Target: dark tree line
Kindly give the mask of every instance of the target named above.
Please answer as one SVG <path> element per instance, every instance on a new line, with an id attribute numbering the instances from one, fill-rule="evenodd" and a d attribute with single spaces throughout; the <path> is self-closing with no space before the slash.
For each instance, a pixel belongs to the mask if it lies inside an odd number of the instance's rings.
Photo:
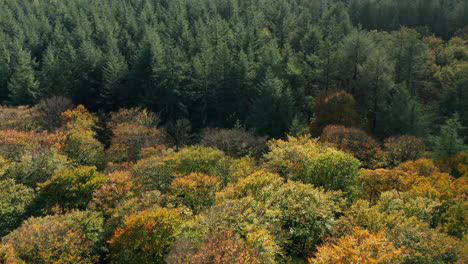
<path id="1" fill-rule="evenodd" d="M 228 128 L 238 124 L 256 130 L 258 134 L 279 137 L 290 131 L 299 131 L 315 118 L 313 99 L 337 90 L 345 90 L 353 96 L 363 117 L 361 127 L 381 138 L 393 135 L 409 134 L 425 136 L 438 131 L 438 125 L 457 114 L 462 125 L 468 126 L 466 103 L 468 75 L 467 59 L 468 0 L 376 0 L 354 0 L 344 1 L 322 0 L 119 0 L 48 0 L 2 0 L 0 12 L 0 102 L 13 105 L 33 104 L 52 96 L 64 96 L 95 111 L 110 111 L 125 107 L 143 106 L 157 113 L 164 123 L 187 118 L 195 129 L 211 126 Z"/>

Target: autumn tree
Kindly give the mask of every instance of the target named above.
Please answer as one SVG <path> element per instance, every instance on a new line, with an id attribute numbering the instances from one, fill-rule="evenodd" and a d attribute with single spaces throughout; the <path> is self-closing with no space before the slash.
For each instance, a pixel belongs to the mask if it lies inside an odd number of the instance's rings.
<path id="1" fill-rule="evenodd" d="M 69 158 L 79 165 L 90 165 L 103 166 L 103 146 L 96 138 L 96 133 L 94 129 L 97 120 L 96 116 L 89 112 L 83 105 L 80 105 L 75 108 L 62 113 L 62 117 L 64 124 L 65 141 L 62 150 Z"/>
<path id="2" fill-rule="evenodd" d="M 314 264 L 322 264 L 357 263 L 381 264 L 384 263 L 403 263 L 403 251 L 395 247 L 393 243 L 387 238 L 384 232 L 380 232 L 376 234 L 372 234 L 367 230 L 358 228 L 354 228 L 351 234 L 337 239 L 332 242 L 328 242 L 320 246 L 319 247 L 315 257 L 309 259 L 309 263 Z"/>
<path id="3" fill-rule="evenodd" d="M 2 194 L 0 197 L 0 237 L 4 236 L 17 227 L 18 227 L 22 220 L 26 217 L 28 212 L 28 208 L 35 197 L 35 194 L 33 189 L 20 184 L 16 184 L 13 179 L 0 180 L 0 191 Z"/>
<path id="4" fill-rule="evenodd" d="M 73 169 L 56 172 L 51 179 L 43 183 L 39 184 L 39 194 L 37 204 L 36 202 L 37 209 L 43 208 L 46 212 L 50 211 L 53 207 L 57 205 L 62 209 L 85 209 L 88 203 L 92 198 L 93 192 L 97 189 L 101 187 L 106 180 L 106 176 L 97 171 L 96 167 L 82 166 Z"/>
<path id="5" fill-rule="evenodd" d="M 351 155 L 331 148 L 324 148 L 315 140 L 303 136 L 298 138 L 288 137 L 288 141 L 280 140 L 271 140 L 268 145 L 271 151 L 264 155 L 268 165 L 275 171 L 287 178 L 300 181 L 318 186 L 322 186 L 328 189 L 340 189 L 349 191 L 355 180 L 361 164 L 358 160 Z"/>
<path id="6" fill-rule="evenodd" d="M 178 177 L 172 182 L 171 187 L 171 193 L 179 199 L 180 199 L 182 203 L 190 208 L 195 213 L 201 212 L 199 211 L 210 206 L 214 203 L 215 199 L 215 192 L 219 191 L 221 183 L 216 177 L 212 177 L 202 173 L 192 173 L 186 176 Z"/>
<path id="7" fill-rule="evenodd" d="M 113 238 L 109 241 L 110 247 L 110 255 L 111 263 L 166 263 L 165 259 L 173 242 L 179 231 L 180 226 L 182 222 L 178 211 L 161 208 L 157 209 L 148 209 L 137 214 L 128 216 L 125 220 L 123 227 L 116 230 Z"/>
<path id="8" fill-rule="evenodd" d="M 350 127 L 362 127 L 363 122 L 357 103 L 352 95 L 344 91 L 334 91 L 316 98 L 312 111 L 314 115 L 310 125 L 312 134 L 318 136 L 327 125 L 342 125 Z"/>
<path id="9" fill-rule="evenodd" d="M 406 161 L 411 160 L 416 160 L 423 157 L 425 153 L 426 147 L 423 139 L 418 137 L 410 136 L 401 136 L 386 139 L 384 143 L 385 161 L 388 166 L 395 166 Z"/>
<path id="10" fill-rule="evenodd" d="M 103 220 L 98 212 L 74 211 L 64 215 L 55 215 L 37 218 L 33 217 L 27 220 L 17 229 L 2 239 L 0 246 L 7 246 L 11 248 L 12 252 L 16 257 L 15 263 L 75 263 L 86 264 L 98 262 L 100 251 L 99 253 L 100 240 L 99 236 L 102 231 Z"/>
<path id="11" fill-rule="evenodd" d="M 222 230 L 209 235 L 195 250 L 189 248 L 185 248 L 180 245 L 183 243 L 175 244 L 167 261 L 170 264 L 217 264 L 228 263 L 251 264 L 256 264 L 265 263 L 261 261 L 260 252 L 247 243 L 235 233 L 228 230 L 226 231 Z"/>
<path id="12" fill-rule="evenodd" d="M 320 137 L 320 141 L 328 143 L 333 147 L 352 154 L 362 162 L 365 167 L 370 168 L 375 168 L 382 164 L 383 154 L 379 142 L 360 129 L 354 128 L 349 128 L 338 125 L 329 125 L 324 128 Z"/>
<path id="13" fill-rule="evenodd" d="M 135 109 L 123 109 L 110 114 L 110 120 L 107 125 L 112 132 L 112 136 L 109 149 L 106 152 L 110 160 L 117 162 L 133 161 L 141 158 L 140 154 L 141 148 L 153 147 L 166 142 L 164 132 L 157 128 L 158 119 L 155 114 L 145 109 L 133 108 Z"/>

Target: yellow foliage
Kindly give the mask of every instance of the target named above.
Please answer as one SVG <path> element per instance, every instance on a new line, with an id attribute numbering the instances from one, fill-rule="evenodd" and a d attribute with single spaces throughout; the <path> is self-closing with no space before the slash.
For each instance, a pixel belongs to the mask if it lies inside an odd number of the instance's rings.
<path id="1" fill-rule="evenodd" d="M 318 251 L 314 258 L 309 259 L 309 264 L 342 264 L 346 263 L 377 264 L 392 264 L 403 263 L 402 259 L 403 253 L 402 249 L 397 249 L 393 244 L 386 236 L 384 232 L 380 232 L 376 234 L 372 234 L 367 230 L 358 228 L 354 228 L 351 234 L 340 238 L 334 242 L 330 242 L 318 247 Z"/>

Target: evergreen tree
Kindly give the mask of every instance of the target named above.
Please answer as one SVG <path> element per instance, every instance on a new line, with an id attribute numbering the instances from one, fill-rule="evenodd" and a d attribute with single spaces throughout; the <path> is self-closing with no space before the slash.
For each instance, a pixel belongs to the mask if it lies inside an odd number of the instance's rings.
<path id="1" fill-rule="evenodd" d="M 125 59 L 117 49 L 116 47 L 109 50 L 109 55 L 106 59 L 105 65 L 103 69 L 103 85 L 101 93 L 101 96 L 104 100 L 104 105 L 107 105 L 107 107 L 113 109 L 125 105 L 126 99 L 126 91 L 124 91 L 124 87 L 125 79 L 128 73 L 128 67 L 126 63 Z"/>
<path id="2" fill-rule="evenodd" d="M 459 153 L 468 150 L 468 146 L 464 142 L 464 137 L 460 134 L 464 129 L 459 120 L 459 115 L 456 113 L 442 125 L 440 127 L 440 131 L 439 135 L 431 137 L 430 140 L 433 145 L 433 149 L 437 157 L 450 157 L 454 156 Z"/>
<path id="3" fill-rule="evenodd" d="M 419 38 L 419 34 L 415 30 L 407 29 L 403 29 L 398 32 L 394 43 L 395 47 L 390 50 L 394 50 L 394 57 L 396 61 L 395 66 L 395 77 L 396 83 L 404 83 L 412 96 L 416 95 L 418 86 L 423 77 L 424 71 L 424 54 L 425 48 L 422 42 Z"/>
<path id="4" fill-rule="evenodd" d="M 369 54 L 367 59 L 360 68 L 360 72 L 364 73 L 359 81 L 359 88 L 357 92 L 357 100 L 367 107 L 368 112 L 370 127 L 375 133 L 381 135 L 385 133 L 382 131 L 383 125 L 386 121 L 384 118 L 384 111 L 383 107 L 388 103 L 389 94 L 394 85 L 392 78 L 393 66 L 386 54 L 385 51 L 380 48 L 376 48 Z"/>
<path id="5" fill-rule="evenodd" d="M 42 94 L 40 90 L 39 83 L 36 79 L 34 69 L 33 70 L 34 63 L 29 52 L 20 48 L 17 52 L 13 68 L 14 70 L 13 74 L 10 78 L 7 85 L 9 93 L 9 102 L 16 105 L 27 104 L 32 104 L 37 102 L 40 98 Z"/>
<path id="6" fill-rule="evenodd" d="M 287 132 L 290 127 L 294 113 L 294 101 L 291 95 L 290 89 L 284 87 L 283 82 L 274 75 L 271 69 L 268 69 L 264 79 L 257 87 L 257 96 L 254 98 L 247 121 L 248 126 L 256 129 L 257 134 L 262 135 L 269 135 L 276 138 L 281 137 Z"/>
<path id="7" fill-rule="evenodd" d="M 357 82 L 360 78 L 362 73 L 359 70 L 362 65 L 366 61 L 369 54 L 375 45 L 369 37 L 368 33 L 364 31 L 354 30 L 344 38 L 342 46 L 339 52 L 339 61 L 341 62 L 340 69 L 340 76 L 343 81 L 343 86 L 348 87 L 352 94 L 355 94 Z"/>
<path id="8" fill-rule="evenodd" d="M 428 126 L 430 123 L 429 111 L 418 102 L 415 96 L 411 96 L 405 86 L 406 85 L 398 85 L 391 93 L 389 104 L 384 107 L 385 117 L 386 122 L 382 123 L 382 130 L 387 136 L 396 135 L 402 135 L 409 134 L 417 136 L 426 136 L 428 131 Z"/>

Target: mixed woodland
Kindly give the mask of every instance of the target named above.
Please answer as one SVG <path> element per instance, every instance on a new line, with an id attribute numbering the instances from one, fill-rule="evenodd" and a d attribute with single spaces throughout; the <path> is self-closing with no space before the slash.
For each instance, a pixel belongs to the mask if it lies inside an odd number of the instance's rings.
<path id="1" fill-rule="evenodd" d="M 325 264 L 354 263 L 377 264 L 460 264 L 468 262 L 468 33 L 468 0 L 72 0 L 0 0 L 0 263 L 11 264 L 121 263 L 216 264 Z"/>

